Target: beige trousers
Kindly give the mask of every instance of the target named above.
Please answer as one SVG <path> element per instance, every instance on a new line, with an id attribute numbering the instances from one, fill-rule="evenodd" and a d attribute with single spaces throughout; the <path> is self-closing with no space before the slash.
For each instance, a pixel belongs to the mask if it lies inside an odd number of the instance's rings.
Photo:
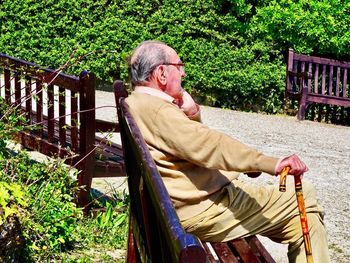
<path id="1" fill-rule="evenodd" d="M 268 237 L 272 240 L 284 244 L 288 244 L 288 254 L 289 262 L 306 262 L 305 252 L 301 228 L 299 213 L 297 205 L 293 180 L 288 180 L 286 192 L 279 192 L 278 187 L 272 186 L 256 186 L 251 184 L 237 179 L 223 189 L 222 197 L 204 212 L 196 216 L 181 222 L 187 232 L 192 233 L 197 236 L 203 241 L 214 241 L 218 242 L 251 235 L 256 234 L 262 235 Z M 314 261 L 320 263 L 329 262 L 328 248 L 325 228 L 323 222 L 323 210 L 317 203 L 315 188 L 307 181 L 303 179 L 303 192 L 304 196 Z"/>

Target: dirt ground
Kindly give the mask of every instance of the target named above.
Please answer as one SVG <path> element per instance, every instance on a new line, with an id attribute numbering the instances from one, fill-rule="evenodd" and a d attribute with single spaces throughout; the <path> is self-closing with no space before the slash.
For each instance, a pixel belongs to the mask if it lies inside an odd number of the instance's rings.
<path id="1" fill-rule="evenodd" d="M 253 113 L 246 113 L 208 107 L 202 107 L 202 121 L 212 128 L 223 132 L 268 155 L 280 157 L 296 153 L 303 159 L 310 169 L 303 179 L 312 181 L 316 188 L 320 204 L 324 207 L 326 213 L 325 218 L 325 223 L 328 233 L 328 238 L 331 260 L 335 263 L 341 263 L 350 262 L 350 181 L 349 163 L 350 159 L 350 127 L 306 121 L 297 121 L 296 117 L 266 115 Z M 265 238 L 261 239 L 278 263 L 288 262 L 286 255 L 286 246 L 277 244 Z M 103 106 L 114 105 L 114 98 L 112 93 L 97 91 L 97 106 Z M 116 121 L 115 109 L 108 107 L 97 110 L 97 118 Z M 263 175 L 256 179 L 246 179 L 258 184 L 278 184 L 278 178 L 267 175 Z M 115 180 L 115 185 L 119 185 L 123 188 L 127 184 L 122 184 L 122 179 Z M 94 184 L 98 187 L 103 187 L 104 182 L 95 180 Z M 119 142 L 117 134 L 114 139 Z"/>

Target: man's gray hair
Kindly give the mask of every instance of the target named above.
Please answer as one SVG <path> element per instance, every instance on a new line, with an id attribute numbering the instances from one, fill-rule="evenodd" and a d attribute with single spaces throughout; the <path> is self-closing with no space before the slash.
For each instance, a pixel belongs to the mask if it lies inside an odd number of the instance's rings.
<path id="1" fill-rule="evenodd" d="M 157 66 L 167 62 L 168 58 L 166 50 L 167 45 L 161 41 L 149 40 L 141 43 L 135 48 L 129 60 L 129 72 L 131 80 L 133 86 L 140 85 L 146 82 L 150 79 L 152 73 Z"/>

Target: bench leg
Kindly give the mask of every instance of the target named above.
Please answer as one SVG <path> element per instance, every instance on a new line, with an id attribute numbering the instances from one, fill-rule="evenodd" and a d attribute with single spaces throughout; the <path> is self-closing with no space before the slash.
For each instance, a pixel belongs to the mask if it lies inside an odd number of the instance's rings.
<path id="1" fill-rule="evenodd" d="M 309 88 L 305 87 L 303 89 L 301 98 L 299 104 L 299 109 L 298 114 L 297 116 L 298 120 L 304 120 L 305 118 L 305 113 L 308 105 L 307 101 L 307 97 L 308 89 Z"/>
<path id="2" fill-rule="evenodd" d="M 141 262 L 138 255 L 137 248 L 135 242 L 132 225 L 131 220 L 131 215 L 130 213 L 129 223 L 128 238 L 127 257 L 127 263 L 136 263 Z"/>
<path id="3" fill-rule="evenodd" d="M 84 166 L 86 167 L 79 166 L 80 172 L 78 176 L 78 185 L 80 186 L 84 186 L 84 189 L 80 189 L 78 199 L 78 204 L 79 206 L 84 208 L 84 212 L 87 214 L 89 212 L 90 208 L 90 199 L 89 201 L 91 186 L 92 178 L 92 174 L 93 172 L 89 166 Z"/>
<path id="4" fill-rule="evenodd" d="M 302 105 L 302 103 L 299 107 L 299 109 L 297 117 L 298 120 L 304 120 L 305 118 L 306 105 Z"/>

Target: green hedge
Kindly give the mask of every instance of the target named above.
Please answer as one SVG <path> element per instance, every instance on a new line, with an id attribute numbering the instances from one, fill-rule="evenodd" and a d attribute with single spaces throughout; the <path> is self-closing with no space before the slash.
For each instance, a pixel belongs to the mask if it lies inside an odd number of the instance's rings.
<path id="1" fill-rule="evenodd" d="M 76 49 L 75 58 L 80 58 L 64 71 L 77 75 L 82 69 L 87 69 L 95 73 L 99 79 L 109 82 L 119 77 L 127 82 L 126 57 L 137 44 L 146 39 L 158 39 L 164 41 L 175 48 L 185 62 L 187 76 L 184 82 L 184 87 L 203 99 L 203 103 L 243 110 L 277 112 L 280 108 L 283 97 L 285 70 L 285 55 L 289 46 L 299 52 L 348 58 L 350 41 L 349 20 L 349 5 L 340 0 L 326 1 L 313 0 L 309 1 L 213 0 L 93 0 L 55 0 L 44 1 L 24 0 L 3 0 L 0 9 L 0 52 L 15 56 L 48 67 L 57 68 L 64 64 L 72 52 Z"/>

